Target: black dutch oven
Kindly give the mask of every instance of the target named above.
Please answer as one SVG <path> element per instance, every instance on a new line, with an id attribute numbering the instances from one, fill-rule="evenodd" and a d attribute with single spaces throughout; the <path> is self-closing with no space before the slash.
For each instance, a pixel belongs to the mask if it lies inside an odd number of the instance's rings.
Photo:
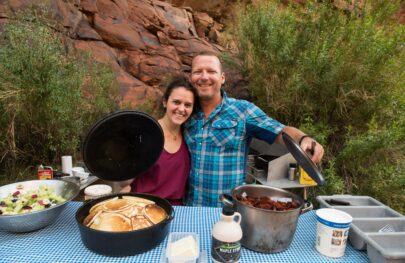
<path id="1" fill-rule="evenodd" d="M 162 242 L 170 230 L 170 224 L 174 217 L 174 210 L 167 200 L 154 195 L 137 193 L 119 193 L 98 198 L 84 203 L 77 211 L 75 216 L 79 229 L 82 241 L 86 247 L 97 253 L 110 256 L 127 256 L 142 253 L 154 248 Z M 95 123 L 86 136 L 83 147 L 83 159 L 90 172 L 102 179 L 110 181 L 120 181 L 133 178 L 145 171 L 156 162 L 160 155 L 164 144 L 164 138 L 162 130 L 158 122 L 148 115 L 137 111 L 119 111 L 109 115 Z M 83 225 L 83 221 L 89 213 L 90 208 L 98 203 L 110 198 L 116 197 L 120 198 L 124 195 L 142 197 L 153 201 L 167 212 L 168 218 L 157 224 L 143 229 L 126 232 L 111 232 L 95 230 Z"/>
<path id="2" fill-rule="evenodd" d="M 170 223 L 174 217 L 174 211 L 169 202 L 162 198 L 150 194 L 132 193 L 122 193 L 118 194 L 108 195 L 90 201 L 81 206 L 76 213 L 76 220 L 78 224 L 82 241 L 87 248 L 97 253 L 110 256 L 128 256 L 142 253 L 154 248 L 162 242 L 168 234 L 170 229 Z M 138 230 L 126 232 L 109 232 L 92 229 L 82 224 L 83 221 L 88 214 L 91 207 L 100 202 L 117 196 L 120 198 L 123 196 L 135 196 L 152 200 L 166 211 L 169 217 L 163 221 L 150 227 Z"/>

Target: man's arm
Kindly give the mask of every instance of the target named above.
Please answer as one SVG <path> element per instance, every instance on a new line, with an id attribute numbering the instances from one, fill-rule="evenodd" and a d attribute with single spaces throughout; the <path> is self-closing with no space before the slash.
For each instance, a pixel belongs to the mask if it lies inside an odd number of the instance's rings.
<path id="1" fill-rule="evenodd" d="M 289 126 L 285 126 L 283 130 L 282 131 L 286 133 L 291 137 L 298 143 L 301 141 L 300 146 L 305 152 L 309 152 L 313 153 L 311 158 L 313 162 L 318 163 L 320 162 L 323 156 L 324 152 L 322 145 L 321 145 L 314 139 L 308 136 L 300 130 L 294 127 Z M 276 138 L 275 143 L 277 143 L 285 146 L 285 144 L 282 137 L 282 133 L 280 132 Z M 305 137 L 303 138 L 303 136 L 307 136 Z M 303 139 L 301 140 L 302 137 Z"/>

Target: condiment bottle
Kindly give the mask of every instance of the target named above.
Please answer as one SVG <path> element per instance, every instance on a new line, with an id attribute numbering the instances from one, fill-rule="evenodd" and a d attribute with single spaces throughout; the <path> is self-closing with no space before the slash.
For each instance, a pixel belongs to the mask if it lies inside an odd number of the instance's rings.
<path id="1" fill-rule="evenodd" d="M 92 199 L 94 199 L 101 196 L 111 194 L 112 192 L 112 187 L 108 185 L 102 184 L 97 184 L 85 188 L 84 192 L 85 194 L 85 200 Z"/>
<path id="2" fill-rule="evenodd" d="M 211 256 L 213 261 L 217 263 L 228 262 L 226 263 L 235 262 L 239 262 L 241 253 L 241 248 L 242 230 L 240 225 L 241 219 L 241 214 L 234 211 L 233 207 L 229 206 L 224 206 L 221 213 L 220 219 L 214 226 L 212 230 L 212 239 Z"/>
<path id="3" fill-rule="evenodd" d="M 295 163 L 290 163 L 289 165 L 288 178 L 290 181 L 294 181 L 296 177 L 296 175 L 298 172 L 297 168 L 297 164 Z"/>

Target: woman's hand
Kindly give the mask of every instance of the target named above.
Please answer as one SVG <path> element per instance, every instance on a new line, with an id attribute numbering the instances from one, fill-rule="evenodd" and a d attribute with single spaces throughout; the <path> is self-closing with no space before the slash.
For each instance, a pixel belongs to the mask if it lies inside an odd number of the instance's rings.
<path id="1" fill-rule="evenodd" d="M 128 185 L 126 186 L 121 189 L 120 190 L 121 193 L 126 193 L 131 191 L 131 187 L 132 186 Z"/>

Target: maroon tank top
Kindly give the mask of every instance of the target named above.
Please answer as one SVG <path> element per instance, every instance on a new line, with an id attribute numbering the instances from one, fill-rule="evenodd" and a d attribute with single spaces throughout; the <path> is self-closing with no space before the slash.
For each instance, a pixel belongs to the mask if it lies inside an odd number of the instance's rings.
<path id="1" fill-rule="evenodd" d="M 187 146 L 183 138 L 180 148 L 176 153 L 169 153 L 164 148 L 157 162 L 147 171 L 135 178 L 131 185 L 131 192 L 146 193 L 152 194 L 168 200 L 173 205 L 181 205 L 183 204 L 182 200 L 185 195 L 186 185 L 190 170 L 190 158 Z"/>

